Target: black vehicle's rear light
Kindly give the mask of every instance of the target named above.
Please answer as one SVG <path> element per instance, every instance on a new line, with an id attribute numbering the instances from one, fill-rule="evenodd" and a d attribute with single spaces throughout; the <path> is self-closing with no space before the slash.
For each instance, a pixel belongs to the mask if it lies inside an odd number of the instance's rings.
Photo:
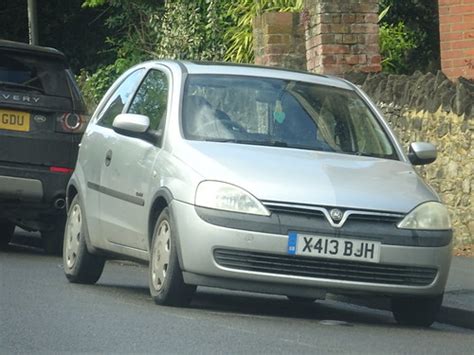
<path id="1" fill-rule="evenodd" d="M 58 116 L 56 120 L 56 131 L 59 132 L 68 133 L 79 134 L 84 132 L 88 122 L 89 118 L 88 116 L 74 113 L 65 113 Z"/>
<path id="2" fill-rule="evenodd" d="M 61 173 L 72 173 L 74 169 L 70 168 L 62 167 L 51 166 L 49 169 L 50 172 Z"/>

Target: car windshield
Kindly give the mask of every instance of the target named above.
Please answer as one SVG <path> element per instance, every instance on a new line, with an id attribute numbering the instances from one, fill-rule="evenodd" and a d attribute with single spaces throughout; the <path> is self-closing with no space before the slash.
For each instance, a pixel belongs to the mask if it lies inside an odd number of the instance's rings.
<path id="1" fill-rule="evenodd" d="M 25 92 L 32 92 L 55 96 L 63 96 L 70 97 L 71 95 L 67 83 L 65 64 L 59 60 L 43 58 L 44 57 L 16 53 L 2 52 L 0 55 L 0 90 L 7 90 Z"/>
<path id="2" fill-rule="evenodd" d="M 203 141 L 230 142 L 240 144 L 264 145 L 342 153 L 392 159 L 398 159 L 394 147 L 380 124 L 365 102 L 354 91 L 306 82 L 270 78 L 227 75 L 188 75 L 184 92 L 182 122 L 185 139 Z"/>

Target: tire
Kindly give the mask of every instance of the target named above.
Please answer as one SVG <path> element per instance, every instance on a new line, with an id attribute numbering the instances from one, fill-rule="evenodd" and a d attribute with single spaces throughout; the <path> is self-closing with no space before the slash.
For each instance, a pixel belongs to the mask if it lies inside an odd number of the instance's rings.
<path id="1" fill-rule="evenodd" d="M 4 250 L 7 249 L 9 244 L 12 239 L 14 232 L 15 228 L 15 224 L 7 220 L 3 219 L 1 220 L 0 221 L 0 250 Z"/>
<path id="2" fill-rule="evenodd" d="M 149 268 L 149 286 L 151 295 L 155 303 L 160 305 L 177 306 L 183 306 L 189 304 L 195 291 L 196 287 L 184 283 L 177 254 L 176 238 L 173 232 L 173 227 L 168 208 L 165 208 L 161 213 L 156 221 L 151 244 Z"/>
<path id="3" fill-rule="evenodd" d="M 398 324 L 405 325 L 423 327 L 430 327 L 436 319 L 436 317 L 440 309 L 444 295 L 439 295 L 432 297 L 416 297 L 410 298 L 408 297 L 392 298 L 391 303 L 391 307 L 393 315 Z"/>
<path id="4" fill-rule="evenodd" d="M 293 303 L 305 304 L 309 304 L 313 303 L 316 299 L 317 298 L 310 297 L 292 296 L 287 296 L 288 300 L 292 302 Z"/>
<path id="5" fill-rule="evenodd" d="M 73 283 L 90 284 L 94 284 L 100 277 L 104 268 L 105 260 L 103 257 L 91 254 L 87 249 L 86 242 L 87 224 L 83 212 L 84 210 L 77 194 L 72 201 L 68 212 L 64 236 L 63 255 L 63 263 L 65 275 L 69 281 Z"/>
<path id="6" fill-rule="evenodd" d="M 65 227 L 66 219 L 64 216 L 55 217 L 53 224 L 53 229 L 51 230 L 41 232 L 42 242 L 43 248 L 46 254 L 53 255 L 61 256 L 63 248 L 63 243 Z"/>

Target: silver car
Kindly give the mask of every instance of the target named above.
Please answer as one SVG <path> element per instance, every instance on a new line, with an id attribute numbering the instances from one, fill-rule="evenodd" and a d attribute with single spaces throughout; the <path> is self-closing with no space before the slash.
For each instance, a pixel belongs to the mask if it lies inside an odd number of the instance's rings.
<path id="1" fill-rule="evenodd" d="M 412 143 L 406 155 L 374 105 L 360 89 L 346 81 L 331 77 L 262 67 L 173 61 L 151 61 L 132 67 L 118 79 L 100 102 L 82 139 L 78 161 L 67 190 L 68 215 L 63 252 L 65 274 L 72 283 L 94 283 L 100 278 L 106 258 L 126 258 L 149 263 L 149 290 L 156 304 L 181 305 L 189 303 L 197 285 L 286 295 L 290 300 L 303 302 L 324 298 L 326 293 L 383 295 L 390 298 L 395 319 L 400 323 L 422 326 L 431 325 L 441 304 L 451 259 L 452 230 L 448 212 L 437 195 L 416 173 L 412 165 L 430 164 L 436 157 L 436 148 L 428 143 Z"/>

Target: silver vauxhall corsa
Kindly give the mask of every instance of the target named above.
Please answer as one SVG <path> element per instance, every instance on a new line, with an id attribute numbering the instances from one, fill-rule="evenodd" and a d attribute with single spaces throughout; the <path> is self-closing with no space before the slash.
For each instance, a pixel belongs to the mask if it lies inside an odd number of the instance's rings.
<path id="1" fill-rule="evenodd" d="M 395 319 L 400 323 L 422 326 L 431 325 L 441 304 L 451 260 L 452 230 L 448 213 L 436 194 L 417 174 L 412 165 L 428 164 L 436 159 L 436 149 L 429 143 L 412 143 L 406 156 L 376 108 L 360 89 L 341 79 L 284 70 L 247 66 L 171 61 L 152 61 L 135 66 L 122 75 L 109 90 L 98 106 L 82 139 L 77 165 L 67 189 L 68 214 L 64 245 L 64 270 L 71 283 L 94 283 L 100 278 L 106 258 L 128 258 L 149 263 L 149 288 L 157 304 L 182 305 L 189 302 L 197 285 L 286 295 L 292 301 L 309 301 L 324 297 L 326 292 L 382 295 L 390 298 Z"/>

